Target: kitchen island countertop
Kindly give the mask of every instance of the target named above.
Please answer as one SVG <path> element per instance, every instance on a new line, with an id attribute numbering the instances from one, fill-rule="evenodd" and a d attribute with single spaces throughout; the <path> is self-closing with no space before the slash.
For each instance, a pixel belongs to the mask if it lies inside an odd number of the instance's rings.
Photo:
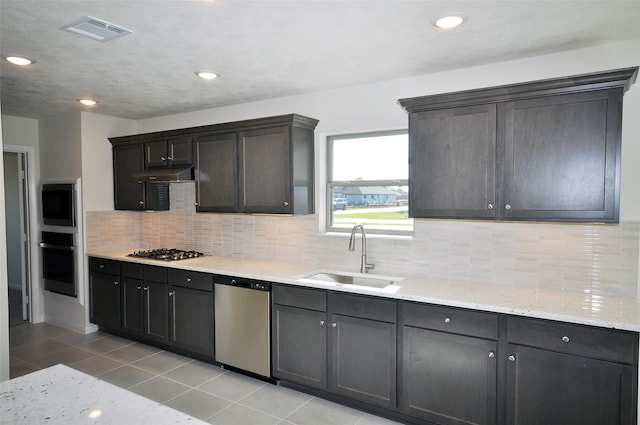
<path id="1" fill-rule="evenodd" d="M 457 307 L 500 313 L 640 332 L 640 303 L 637 299 L 609 297 L 596 294 L 523 287 L 426 278 L 418 276 L 396 276 L 402 279 L 398 284 L 384 290 L 359 286 L 330 283 L 299 282 L 300 277 L 316 272 L 327 272 L 332 270 L 300 263 L 242 259 L 216 256 L 206 256 L 186 260 L 167 262 L 157 260 L 127 257 L 131 249 L 88 252 L 88 256 L 210 273 L 261 280 L 278 283 L 367 295 Z"/>
<path id="2" fill-rule="evenodd" d="M 0 424 L 24 425 L 39 424 L 102 424 L 106 425 L 135 424 L 205 424 L 205 422 L 163 405 L 63 365 L 60 364 L 0 383 Z"/>

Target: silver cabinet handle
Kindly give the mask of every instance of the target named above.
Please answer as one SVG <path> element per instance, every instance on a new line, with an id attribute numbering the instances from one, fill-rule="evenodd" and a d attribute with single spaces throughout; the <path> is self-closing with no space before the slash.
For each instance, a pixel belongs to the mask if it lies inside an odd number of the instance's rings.
<path id="1" fill-rule="evenodd" d="M 143 288 L 146 293 L 145 299 L 146 303 L 146 309 L 147 329 L 147 334 L 151 334 L 150 323 L 151 325 L 150 314 L 150 299 L 149 288 L 150 287 L 146 286 Z"/>
<path id="2" fill-rule="evenodd" d="M 101 268 L 105 268 L 105 265 L 104 264 L 100 264 L 99 267 L 99 268 L 103 269 Z"/>
<path id="3" fill-rule="evenodd" d="M 488 354 L 489 359 L 490 358 L 494 358 L 495 357 L 495 353 L 492 351 L 491 350 Z"/>
<path id="4" fill-rule="evenodd" d="M 161 156 L 161 160 L 164 161 L 166 161 L 167 158 L 165 156 Z"/>
<path id="5" fill-rule="evenodd" d="M 570 338 L 567 336 L 563 336 L 561 339 L 563 343 L 568 343 L 570 342 Z"/>
<path id="6" fill-rule="evenodd" d="M 233 285 L 235 285 L 237 283 L 235 279 L 232 279 L 230 283 Z"/>
<path id="7" fill-rule="evenodd" d="M 283 202 L 283 206 L 287 207 L 288 205 L 289 207 L 289 202 L 285 201 Z"/>
<path id="8" fill-rule="evenodd" d="M 446 317 L 444 320 L 445 323 L 449 323 L 451 322 L 451 318 L 450 317 Z"/>
<path id="9" fill-rule="evenodd" d="M 144 205 L 144 201 L 140 200 L 139 203 L 139 205 Z"/>
<path id="10" fill-rule="evenodd" d="M 508 204 L 505 204 L 505 208 L 506 210 L 510 210 L 512 208 L 510 204 L 506 203 Z"/>
<path id="11" fill-rule="evenodd" d="M 514 355 L 509 355 L 508 358 L 509 361 L 514 362 L 515 362 L 516 358 Z"/>
<path id="12" fill-rule="evenodd" d="M 332 328 L 336 328 L 337 327 L 337 323 L 334 322 L 331 324 Z"/>
<path id="13" fill-rule="evenodd" d="M 143 288 L 141 286 L 137 286 L 137 290 L 141 290 Z"/>
<path id="14" fill-rule="evenodd" d="M 176 310 L 175 291 L 168 293 L 172 300 L 172 339 L 175 343 L 176 339 Z"/>
<path id="15" fill-rule="evenodd" d="M 166 160 L 172 161 L 173 159 L 174 158 L 170 156 L 166 158 L 168 159 Z"/>
<path id="16" fill-rule="evenodd" d="M 487 208 L 488 210 L 492 210 L 494 207 L 492 203 L 488 203 Z"/>
<path id="17" fill-rule="evenodd" d="M 115 286 L 119 285 L 119 281 L 115 281 L 113 282 Z"/>
<path id="18" fill-rule="evenodd" d="M 189 277 L 185 280 L 189 283 L 192 281 L 192 278 Z"/>
<path id="19" fill-rule="evenodd" d="M 324 326 L 325 322 L 324 320 L 320 320 L 320 322 L 319 320 L 320 326 Z"/>

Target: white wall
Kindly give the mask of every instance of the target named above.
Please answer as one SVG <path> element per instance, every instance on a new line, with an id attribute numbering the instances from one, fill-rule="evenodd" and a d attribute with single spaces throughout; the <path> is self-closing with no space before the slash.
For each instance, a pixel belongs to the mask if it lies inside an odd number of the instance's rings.
<path id="1" fill-rule="evenodd" d="M 113 175 L 112 150 L 108 137 L 124 136 L 137 133 L 137 126 L 136 121 L 110 117 L 92 113 L 81 112 L 81 132 L 82 158 L 81 162 L 82 168 L 81 174 L 83 179 L 83 212 L 113 210 Z"/>

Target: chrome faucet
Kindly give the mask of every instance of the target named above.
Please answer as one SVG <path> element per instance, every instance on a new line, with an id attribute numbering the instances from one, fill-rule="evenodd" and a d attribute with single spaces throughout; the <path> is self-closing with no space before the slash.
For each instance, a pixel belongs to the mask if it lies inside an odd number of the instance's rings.
<path id="1" fill-rule="evenodd" d="M 348 251 L 355 251 L 355 235 L 357 230 L 360 229 L 362 233 L 362 251 L 360 273 L 367 273 L 369 270 L 374 269 L 375 265 L 367 263 L 366 244 L 366 234 L 364 226 L 361 224 L 356 224 L 352 229 L 349 244 Z"/>

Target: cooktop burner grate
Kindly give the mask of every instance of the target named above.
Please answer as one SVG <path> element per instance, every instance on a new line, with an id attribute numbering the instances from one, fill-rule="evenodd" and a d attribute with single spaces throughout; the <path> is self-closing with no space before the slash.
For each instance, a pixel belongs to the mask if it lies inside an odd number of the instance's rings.
<path id="1" fill-rule="evenodd" d="M 204 255 L 203 253 L 191 250 L 190 251 L 175 249 L 160 248 L 156 249 L 136 251 L 127 255 L 130 257 L 135 257 L 144 258 L 167 261 L 175 261 L 194 258 L 200 257 Z"/>

